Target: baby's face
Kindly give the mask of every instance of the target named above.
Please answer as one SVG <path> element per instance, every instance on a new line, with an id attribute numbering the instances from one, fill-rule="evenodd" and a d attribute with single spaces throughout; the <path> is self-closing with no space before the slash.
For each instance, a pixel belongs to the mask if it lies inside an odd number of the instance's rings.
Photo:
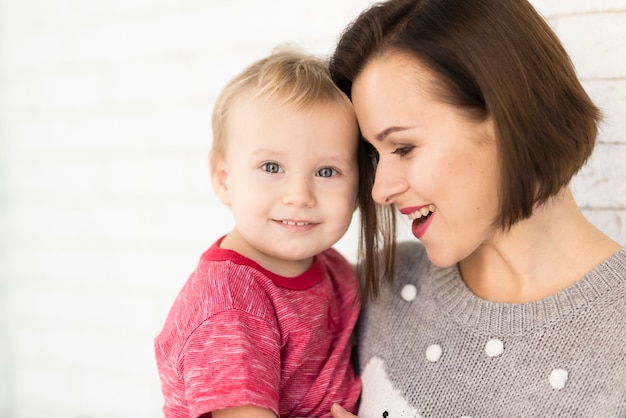
<path id="1" fill-rule="evenodd" d="M 263 98 L 252 98 L 239 101 L 229 119 L 228 151 L 217 172 L 220 199 L 232 208 L 241 248 L 235 249 L 254 260 L 261 259 L 282 265 L 309 266 L 311 257 L 336 243 L 349 227 L 356 203 L 358 176 L 357 150 L 358 144 L 358 126 L 352 109 L 348 104 L 335 101 L 319 102 L 306 109 L 300 109 Z"/>

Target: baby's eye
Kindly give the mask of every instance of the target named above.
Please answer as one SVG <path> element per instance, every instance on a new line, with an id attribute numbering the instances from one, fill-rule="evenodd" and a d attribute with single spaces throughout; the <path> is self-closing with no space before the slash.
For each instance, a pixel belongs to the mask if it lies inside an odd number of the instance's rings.
<path id="1" fill-rule="evenodd" d="M 331 177 L 338 172 L 334 169 L 330 167 L 325 167 L 318 170 L 316 175 L 320 177 Z"/>
<path id="2" fill-rule="evenodd" d="M 267 172 L 270 173 L 279 173 L 282 171 L 281 168 L 278 163 L 272 162 L 267 162 L 262 165 L 262 169 Z"/>
<path id="3" fill-rule="evenodd" d="M 400 156 L 404 156 L 411 152 L 414 148 L 414 146 L 403 146 L 396 148 L 392 153 Z"/>

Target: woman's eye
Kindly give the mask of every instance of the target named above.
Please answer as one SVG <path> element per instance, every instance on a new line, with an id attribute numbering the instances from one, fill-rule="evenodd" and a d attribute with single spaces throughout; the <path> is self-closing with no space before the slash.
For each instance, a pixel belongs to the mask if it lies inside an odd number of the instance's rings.
<path id="1" fill-rule="evenodd" d="M 330 167 L 325 167 L 318 170 L 317 175 L 317 176 L 322 177 L 331 177 L 338 172 L 334 169 Z"/>
<path id="2" fill-rule="evenodd" d="M 392 153 L 393 154 L 401 156 L 405 156 L 406 155 L 414 149 L 414 146 L 403 146 L 395 149 Z"/>
<path id="3" fill-rule="evenodd" d="M 279 164 L 273 162 L 263 163 L 262 168 L 263 170 L 269 173 L 277 173 L 281 172 L 281 168 L 280 168 Z"/>

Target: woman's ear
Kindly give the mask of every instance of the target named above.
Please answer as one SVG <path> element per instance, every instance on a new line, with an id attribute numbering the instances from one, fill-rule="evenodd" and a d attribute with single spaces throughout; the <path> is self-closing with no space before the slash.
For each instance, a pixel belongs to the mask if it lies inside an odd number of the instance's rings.
<path id="1" fill-rule="evenodd" d="M 212 158 L 210 164 L 211 179 L 213 188 L 216 195 L 225 206 L 230 206 L 230 196 L 228 184 L 228 167 L 223 157 L 216 158 Z"/>

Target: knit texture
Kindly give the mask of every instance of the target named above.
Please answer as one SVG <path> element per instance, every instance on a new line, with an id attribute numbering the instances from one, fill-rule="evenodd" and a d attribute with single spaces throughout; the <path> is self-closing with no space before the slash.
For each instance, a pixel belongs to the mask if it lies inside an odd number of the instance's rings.
<path id="1" fill-rule="evenodd" d="M 236 252 L 219 248 L 218 241 L 202 257 L 197 268 L 185 284 L 173 305 L 162 331 L 155 341 L 156 356 L 165 401 L 163 411 L 166 418 L 196 417 L 215 410 L 241 405 L 254 405 L 270 409 L 280 417 L 329 417 L 332 403 L 339 402 L 354 412 L 360 392 L 360 383 L 350 364 L 351 348 L 351 335 L 358 317 L 359 305 L 354 303 L 359 292 L 353 267 L 337 252 L 330 249 L 316 256 L 311 268 L 298 277 L 289 278 L 276 275 Z"/>
<path id="2" fill-rule="evenodd" d="M 559 293 L 536 302 L 520 304 L 492 303 L 476 297 L 463 283 L 457 267 L 441 269 L 430 263 L 421 244 L 412 242 L 399 245 L 397 272 L 394 284 L 384 288 L 379 299 L 365 308 L 360 326 L 359 357 L 363 387 L 363 398 L 359 413 L 359 418 L 442 417 L 626 417 L 626 249 L 622 249 L 578 281 Z"/>

